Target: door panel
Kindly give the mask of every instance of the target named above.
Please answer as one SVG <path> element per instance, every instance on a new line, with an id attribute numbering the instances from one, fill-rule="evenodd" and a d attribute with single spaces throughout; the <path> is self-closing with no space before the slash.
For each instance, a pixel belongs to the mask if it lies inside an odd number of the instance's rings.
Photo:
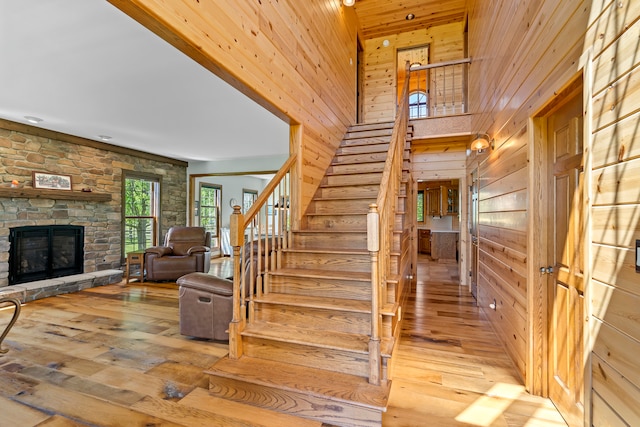
<path id="1" fill-rule="evenodd" d="M 551 180 L 548 233 L 550 264 L 553 268 L 553 273 L 548 275 L 549 297 L 549 390 L 550 396 L 567 422 L 571 426 L 583 426 L 584 347 L 583 336 L 585 315 L 584 308 L 584 292 L 582 242 L 584 234 L 583 226 L 582 147 L 582 119 L 581 96 L 576 96 L 548 117 L 549 161 L 553 176 Z"/>

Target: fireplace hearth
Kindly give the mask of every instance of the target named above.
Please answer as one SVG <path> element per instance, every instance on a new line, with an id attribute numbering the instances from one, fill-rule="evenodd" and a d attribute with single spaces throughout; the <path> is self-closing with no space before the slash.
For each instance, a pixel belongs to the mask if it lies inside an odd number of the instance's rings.
<path id="1" fill-rule="evenodd" d="M 9 260 L 9 285 L 13 285 L 35 281 L 83 273 L 84 253 L 84 227 L 69 225 L 49 225 L 47 226 L 30 226 L 11 228 L 9 239 L 10 243 Z"/>

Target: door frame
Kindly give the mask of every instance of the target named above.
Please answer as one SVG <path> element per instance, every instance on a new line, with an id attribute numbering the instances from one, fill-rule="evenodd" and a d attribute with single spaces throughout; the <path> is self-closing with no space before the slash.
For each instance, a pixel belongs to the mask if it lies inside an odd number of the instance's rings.
<path id="1" fill-rule="evenodd" d="M 584 203 L 581 212 L 585 222 L 584 235 L 584 258 L 585 302 L 583 315 L 588 318 L 591 312 L 590 291 L 592 257 L 591 250 L 591 207 L 592 179 L 591 174 L 592 166 L 591 149 L 592 145 L 591 70 L 590 54 L 582 60 L 581 69 L 542 106 L 529 120 L 529 214 L 528 253 L 528 281 L 529 285 L 528 300 L 528 309 L 529 341 L 527 358 L 526 387 L 530 393 L 547 397 L 549 393 L 548 339 L 549 340 L 547 276 L 540 273 L 540 267 L 547 265 L 547 251 L 548 245 L 546 227 L 548 221 L 546 205 L 550 202 L 551 195 L 547 194 L 550 171 L 547 162 L 548 149 L 547 118 L 557 107 L 581 90 L 584 117 L 583 124 Z M 584 414 L 585 426 L 590 424 L 591 412 L 590 332 L 585 323 L 584 336 Z"/>

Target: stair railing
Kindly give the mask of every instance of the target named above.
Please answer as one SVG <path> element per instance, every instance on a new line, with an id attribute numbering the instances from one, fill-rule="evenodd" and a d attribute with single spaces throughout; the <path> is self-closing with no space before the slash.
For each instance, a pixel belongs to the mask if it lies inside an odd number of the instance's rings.
<path id="1" fill-rule="evenodd" d="M 254 202 L 247 212 L 243 214 L 240 206 L 235 206 L 230 219 L 230 243 L 233 248 L 233 315 L 229 330 L 229 358 L 238 360 L 242 355 L 242 347 L 241 334 L 247 323 L 254 321 L 254 300 L 269 292 L 268 272 L 279 267 L 281 262 L 281 250 L 291 246 L 291 206 L 290 208 L 293 169 L 296 163 L 296 156 L 294 153 L 284 164 Z"/>
<path id="2" fill-rule="evenodd" d="M 372 287 L 371 334 L 369 345 L 369 383 L 379 385 L 382 377 L 381 331 L 381 308 L 386 303 L 387 287 L 387 281 L 391 273 L 391 255 L 397 203 L 403 171 L 404 150 L 408 125 L 408 99 L 410 83 L 410 79 L 406 78 L 404 84 L 401 100 L 398 109 L 376 203 L 371 205 L 367 218 L 367 246 L 371 256 L 371 283 Z M 407 75 L 409 76 L 409 63 L 407 62 Z"/>
<path id="3" fill-rule="evenodd" d="M 444 116 L 466 113 L 468 112 L 468 68 L 471 61 L 470 57 L 456 60 L 410 67 L 411 76 L 416 86 L 412 87 L 412 91 L 424 91 L 428 94 L 426 104 L 411 104 L 412 118 L 418 118 Z"/>

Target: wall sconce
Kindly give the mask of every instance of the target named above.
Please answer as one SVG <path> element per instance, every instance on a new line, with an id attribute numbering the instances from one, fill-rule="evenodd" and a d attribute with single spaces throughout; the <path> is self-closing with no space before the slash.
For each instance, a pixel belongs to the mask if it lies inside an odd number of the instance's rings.
<path id="1" fill-rule="evenodd" d="M 355 2 L 355 0 L 343 0 L 343 4 L 344 6 L 348 6 L 349 7 L 354 6 Z"/>
<path id="2" fill-rule="evenodd" d="M 471 149 L 479 153 L 481 153 L 486 149 L 490 147 L 493 149 L 493 141 L 488 134 L 476 134 L 476 135 L 470 146 Z"/>

